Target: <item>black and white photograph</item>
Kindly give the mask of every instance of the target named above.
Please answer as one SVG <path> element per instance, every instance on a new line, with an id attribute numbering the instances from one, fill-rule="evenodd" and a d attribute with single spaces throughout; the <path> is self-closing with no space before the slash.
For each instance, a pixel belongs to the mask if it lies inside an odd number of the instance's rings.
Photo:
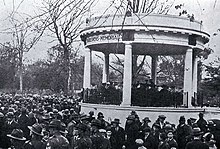
<path id="1" fill-rule="evenodd" d="M 0 0 L 0 149 L 220 149 L 220 0 Z"/>

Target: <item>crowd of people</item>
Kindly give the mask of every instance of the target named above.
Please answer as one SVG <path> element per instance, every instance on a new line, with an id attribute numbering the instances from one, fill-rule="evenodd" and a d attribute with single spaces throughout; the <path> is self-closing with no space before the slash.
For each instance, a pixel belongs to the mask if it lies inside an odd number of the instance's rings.
<path id="1" fill-rule="evenodd" d="M 82 92 L 82 99 L 85 99 L 82 101 L 88 103 L 103 104 L 112 104 L 117 105 L 121 104 L 122 100 L 122 85 L 121 87 L 120 83 L 106 82 L 108 83 L 102 83 L 101 86 L 94 85 L 90 88 L 92 89 L 87 89 Z"/>
<path id="2" fill-rule="evenodd" d="M 136 106 L 153 107 L 180 107 L 183 103 L 182 104 L 183 97 L 183 93 L 179 90 L 178 90 L 173 86 L 169 87 L 165 85 L 163 85 L 157 86 L 152 83 L 141 83 L 137 82 L 137 83 L 132 85 L 131 101 L 132 105 Z M 117 83 L 109 82 L 105 83 L 101 83 L 103 84 L 100 86 L 94 86 L 90 89 L 85 90 L 82 94 L 87 96 L 81 97 L 85 100 L 83 101 L 89 103 L 104 104 L 113 104 L 117 105 L 121 104 L 122 100 L 122 86 Z"/>
<path id="3" fill-rule="evenodd" d="M 184 116 L 179 117 L 179 123 L 177 126 L 166 121 L 166 115 L 159 115 L 156 121 L 152 122 L 149 117 L 145 117 L 142 121 L 134 110 L 127 116 L 126 120 L 125 127 L 121 126 L 120 119 L 116 118 L 112 121 L 106 121 L 104 115 L 101 111 L 95 117 L 94 111 L 90 111 L 88 114 L 82 113 L 78 101 L 73 99 L 70 97 L 58 97 L 54 96 L 40 97 L 31 96 L 18 98 L 6 95 L 2 95 L 0 98 L 0 148 L 3 149 L 83 149 L 215 149 L 220 148 L 220 130 L 213 121 L 206 121 L 203 117 L 203 113 L 199 113 L 199 117 L 198 120 L 191 118 L 186 120 Z"/>
<path id="4" fill-rule="evenodd" d="M 173 86 L 162 85 L 158 86 L 153 83 L 138 83 L 132 86 L 132 104 L 134 105 L 148 107 L 180 107 L 183 103 L 183 92 L 182 94 L 181 90 L 178 90 Z"/>

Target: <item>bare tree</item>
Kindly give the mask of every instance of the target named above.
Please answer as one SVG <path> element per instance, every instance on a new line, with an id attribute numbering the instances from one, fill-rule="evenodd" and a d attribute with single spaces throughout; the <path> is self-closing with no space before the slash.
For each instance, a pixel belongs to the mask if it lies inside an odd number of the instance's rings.
<path id="1" fill-rule="evenodd" d="M 75 1 L 67 0 L 44 0 L 43 3 L 44 7 L 42 8 L 44 15 L 41 16 L 42 20 L 44 20 L 48 27 L 49 31 L 51 31 L 52 35 L 55 35 L 55 38 L 64 51 L 64 67 L 66 75 L 65 80 L 66 84 L 65 82 L 64 93 L 68 93 L 70 89 L 71 76 L 70 63 L 70 55 L 74 41 L 75 40 L 76 40 L 79 34 L 79 32 L 82 27 L 85 15 L 89 13 L 88 12 L 93 4 L 95 0 L 73 0 Z"/>
<path id="2" fill-rule="evenodd" d="M 11 39 L 9 42 L 11 46 L 9 47 L 13 49 L 14 49 L 17 56 L 18 61 L 17 68 L 18 66 L 19 85 L 19 89 L 22 94 L 23 91 L 23 64 L 24 58 L 23 60 L 24 53 L 26 53 L 31 49 L 32 49 L 35 44 L 39 41 L 43 33 L 43 29 L 45 29 L 44 25 L 40 24 L 42 25 L 37 24 L 40 22 L 33 20 L 31 16 L 22 14 L 18 12 L 13 10 L 9 15 L 7 18 L 7 19 L 9 22 L 9 27 L 3 30 L 3 34 L 4 33 L 8 35 L 12 35 Z"/>

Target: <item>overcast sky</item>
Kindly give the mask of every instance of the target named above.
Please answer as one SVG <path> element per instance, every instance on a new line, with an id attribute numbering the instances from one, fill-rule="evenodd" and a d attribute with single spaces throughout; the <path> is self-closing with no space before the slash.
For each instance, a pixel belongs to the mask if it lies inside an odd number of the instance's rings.
<path id="1" fill-rule="evenodd" d="M 218 33 L 217 31 L 220 27 L 220 0 L 175 0 L 175 4 L 184 4 L 184 8 L 188 11 L 189 14 L 194 14 L 196 20 L 200 21 L 202 20 L 203 21 L 204 29 L 210 34 L 211 38 L 209 43 L 211 48 L 213 48 L 215 52 L 210 56 L 209 61 L 218 56 L 220 56 L 220 30 Z M 41 0 L 0 0 L 0 42 L 5 42 L 9 40 L 10 42 L 10 39 L 5 37 L 7 36 L 1 32 L 8 26 L 8 21 L 7 23 L 6 19 L 8 15 L 13 9 L 13 1 L 14 1 L 15 10 L 18 6 L 19 6 L 18 10 L 17 11 L 29 14 L 33 14 L 36 10 L 37 13 L 37 7 Z M 46 51 L 51 45 L 47 44 L 46 37 L 44 37 L 41 42 L 25 55 L 27 59 L 32 60 L 37 60 L 38 58 L 42 58 L 46 56 Z M 99 1 L 96 5 L 92 10 L 96 15 L 98 15 L 102 13 L 109 5 L 112 0 L 99 0 Z M 172 9 L 169 13 L 177 15 L 178 11 L 174 9 Z M 217 35 L 213 36 L 214 33 L 217 33 Z"/>

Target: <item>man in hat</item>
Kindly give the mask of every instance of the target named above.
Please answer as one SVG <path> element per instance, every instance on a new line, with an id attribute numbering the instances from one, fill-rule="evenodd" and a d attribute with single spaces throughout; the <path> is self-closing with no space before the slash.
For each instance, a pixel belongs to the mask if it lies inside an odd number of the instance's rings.
<path id="1" fill-rule="evenodd" d="M 90 111 L 89 114 L 88 121 L 91 123 L 92 120 L 95 119 L 94 115 L 94 111 Z"/>
<path id="2" fill-rule="evenodd" d="M 143 135 L 142 139 L 144 142 L 143 146 L 144 145 L 147 149 L 157 149 L 158 147 L 158 143 L 155 138 L 151 133 L 151 128 L 147 127 L 145 127 L 142 131 Z"/>
<path id="3" fill-rule="evenodd" d="M 6 137 L 2 134 L 4 134 L 4 127 L 3 127 L 5 123 L 5 120 L 4 115 L 1 111 L 0 113 L 0 142 L 4 142 L 4 139 L 2 138 Z M 4 148 L 4 144 L 2 143 L 0 143 L 0 148 Z"/>
<path id="4" fill-rule="evenodd" d="M 143 131 L 143 129 L 148 128 L 150 128 L 149 123 L 152 121 L 148 118 L 150 117 L 145 117 L 142 121 L 142 123 L 140 127 L 140 131 Z"/>
<path id="5" fill-rule="evenodd" d="M 176 133 L 177 137 L 177 141 L 179 148 L 180 149 L 185 149 L 186 143 L 187 143 L 187 139 L 189 138 L 191 134 L 191 130 L 190 126 L 186 125 L 185 121 L 186 123 L 186 121 L 184 116 L 181 116 L 179 120 L 179 125 L 177 126 Z"/>
<path id="6" fill-rule="evenodd" d="M 14 149 L 23 149 L 23 145 L 24 145 L 26 139 L 23 135 L 23 131 L 20 129 L 12 129 L 14 130 L 10 133 L 12 134 L 7 134 L 8 138 L 9 137 L 12 144 L 11 143 L 11 148 Z"/>
<path id="7" fill-rule="evenodd" d="M 129 115 L 127 118 L 125 126 L 126 140 L 125 138 L 126 144 L 126 149 L 133 149 L 136 145 L 135 141 L 138 137 L 139 133 L 139 127 L 135 121 L 135 115 Z"/>
<path id="8" fill-rule="evenodd" d="M 8 131 L 8 133 L 11 133 L 13 129 L 14 129 L 18 128 L 18 124 L 15 120 L 15 117 L 13 112 L 8 112 L 6 115 L 6 127 Z"/>
<path id="9" fill-rule="evenodd" d="M 160 132 L 159 139 L 160 141 L 159 142 L 158 149 L 169 149 L 170 147 L 168 143 L 167 142 L 167 136 L 163 131 L 161 134 Z"/>
<path id="10" fill-rule="evenodd" d="M 160 125 L 158 123 L 154 123 L 152 126 L 152 132 L 151 133 L 152 135 L 155 139 L 155 145 L 156 143 L 158 147 L 159 143 L 159 139 L 160 129 Z"/>
<path id="11" fill-rule="evenodd" d="M 174 136 L 173 131 L 169 130 L 167 134 L 167 143 L 169 144 L 170 148 L 174 149 L 178 149 L 178 145 L 175 139 L 174 140 Z"/>
<path id="12" fill-rule="evenodd" d="M 92 146 L 92 141 L 89 135 L 89 128 L 86 124 L 80 123 L 78 125 L 77 123 L 77 128 L 79 136 L 78 134 L 78 136 L 79 138 L 75 140 L 76 142 L 75 147 L 78 149 L 90 149 Z"/>
<path id="13" fill-rule="evenodd" d="M 201 136 L 203 133 L 199 127 L 194 127 L 196 128 L 193 128 L 192 132 L 193 136 L 193 140 L 192 141 L 187 143 L 186 146 L 186 148 L 184 149 L 209 149 L 209 146 L 203 142 L 201 140 Z"/>
<path id="14" fill-rule="evenodd" d="M 102 112 L 99 112 L 97 116 L 97 119 L 100 120 L 101 124 L 101 128 L 100 126 L 101 129 L 106 129 L 107 127 L 108 125 L 109 127 L 109 124 L 106 120 L 105 122 L 104 116 Z"/>
<path id="15" fill-rule="evenodd" d="M 121 149 L 122 147 L 125 143 L 125 132 L 124 128 L 123 128 L 120 126 L 121 122 L 120 124 L 120 119 L 115 118 L 114 121 L 111 122 L 112 125 L 111 130 L 112 134 L 111 135 L 111 139 L 112 143 L 111 141 L 112 148 L 117 149 Z"/>
<path id="16" fill-rule="evenodd" d="M 216 141 L 215 145 L 216 145 L 217 148 L 220 148 L 220 132 L 218 128 L 216 127 L 217 125 L 211 120 L 210 120 L 206 123 L 208 123 L 207 126 L 207 133 L 209 133 L 213 134 Z"/>
<path id="17" fill-rule="evenodd" d="M 52 120 L 49 125 L 49 132 L 51 136 L 48 140 L 47 143 L 46 149 L 68 149 L 69 145 L 69 141 L 63 136 L 62 136 L 60 131 L 61 129 L 61 121 L 56 119 L 54 120 Z"/>
<path id="18" fill-rule="evenodd" d="M 28 128 L 28 127 L 30 120 L 27 114 L 26 108 L 22 107 L 21 112 L 21 113 L 18 117 L 18 123 L 20 127 L 24 133 L 24 136 L 28 139 L 30 139 L 29 135 L 30 133 L 29 129 Z"/>
<path id="19" fill-rule="evenodd" d="M 207 130 L 207 126 L 206 128 L 207 124 L 207 123 L 205 119 L 204 120 L 204 115 L 201 111 L 199 114 L 199 118 L 197 122 L 196 122 L 198 126 L 201 130 L 201 131 L 206 132 Z"/>
<path id="20" fill-rule="evenodd" d="M 103 147 L 103 144 L 101 134 L 99 131 L 99 130 L 101 127 L 101 121 L 98 119 L 94 119 L 93 121 L 92 119 L 91 126 L 91 135 L 92 145 L 92 149 L 99 149 L 102 145 Z"/>
<path id="21" fill-rule="evenodd" d="M 6 135 L 11 133 L 13 130 L 18 128 L 18 124 L 15 120 L 15 117 L 13 112 L 8 112 L 6 115 L 6 120 L 2 127 L 2 131 L 3 129 L 1 136 L 2 134 L 2 138 L 3 140 L 1 144 L 3 146 L 6 148 L 10 147 L 11 146 L 11 142 L 10 140 Z"/>
<path id="22" fill-rule="evenodd" d="M 109 139 L 107 139 L 106 134 L 107 136 L 106 131 L 105 129 L 99 129 L 100 135 L 101 133 L 101 138 L 102 146 L 99 147 L 102 149 L 112 149 L 111 144 Z"/>
<path id="23" fill-rule="evenodd" d="M 154 122 L 160 126 L 160 132 L 163 132 L 163 129 L 165 125 L 165 122 L 166 116 L 162 115 L 159 115 L 156 121 Z"/>
<path id="24" fill-rule="evenodd" d="M 26 142 L 25 141 L 24 148 L 25 149 L 45 149 L 46 147 L 46 143 L 42 141 L 43 135 L 44 137 L 42 130 L 43 129 L 41 125 L 37 123 L 31 126 L 28 126 L 28 127 L 30 131 L 30 133 L 31 139 Z"/>
<path id="25" fill-rule="evenodd" d="M 71 121 L 68 123 L 67 128 L 68 133 L 67 134 L 67 138 L 70 142 L 70 146 L 74 146 L 72 145 L 75 143 L 70 140 L 75 140 L 73 139 L 77 134 L 78 136 L 76 127 L 79 122 L 80 124 L 80 118 L 79 114 L 78 114 L 74 112 L 73 112 L 71 116 L 70 117 Z"/>

